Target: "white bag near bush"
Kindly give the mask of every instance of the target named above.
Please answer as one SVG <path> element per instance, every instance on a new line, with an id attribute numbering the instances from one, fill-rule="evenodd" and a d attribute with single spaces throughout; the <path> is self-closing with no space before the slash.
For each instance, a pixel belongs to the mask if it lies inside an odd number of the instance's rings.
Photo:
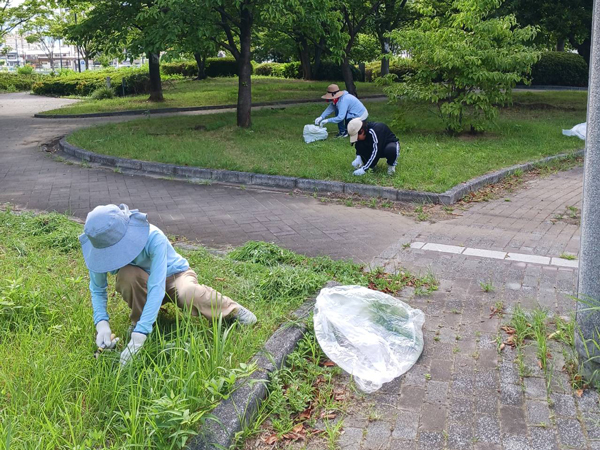
<path id="1" fill-rule="evenodd" d="M 422 328 L 425 317 L 422 311 L 412 308 L 402 301 L 384 293 L 359 286 L 338 286 L 322 289 L 316 300 L 314 319 L 315 334 L 322 349 L 329 358 L 347 372 L 353 375 L 358 387 L 365 392 L 373 392 L 381 388 L 382 384 L 390 381 L 408 371 L 417 361 L 423 350 L 423 341 Z"/>
<path id="2" fill-rule="evenodd" d="M 303 135 L 305 143 L 310 143 L 315 141 L 327 139 L 328 133 L 326 128 L 310 124 L 304 125 Z"/>
<path id="3" fill-rule="evenodd" d="M 587 139 L 586 138 L 587 124 L 586 122 L 577 125 L 570 130 L 562 130 L 562 134 L 566 136 L 576 136 L 583 140 Z"/>

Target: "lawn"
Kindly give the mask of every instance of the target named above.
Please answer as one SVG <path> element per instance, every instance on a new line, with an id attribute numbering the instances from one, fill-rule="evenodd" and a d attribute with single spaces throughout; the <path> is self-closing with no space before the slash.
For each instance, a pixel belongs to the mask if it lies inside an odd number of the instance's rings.
<path id="1" fill-rule="evenodd" d="M 124 369 L 119 369 L 119 352 L 106 352 L 94 359 L 95 335 L 88 289 L 89 281 L 77 239 L 83 227 L 57 214 L 35 216 L 0 211 L 0 271 L 4 274 L 0 283 L 0 448 L 15 450 L 60 449 L 96 449 L 113 450 L 126 448 L 165 449 L 181 448 L 218 401 L 230 392 L 235 381 L 247 375 L 253 369 L 244 364 L 262 345 L 271 333 L 310 295 L 332 278 L 346 284 L 374 285 L 396 292 L 409 282 L 426 290 L 435 288 L 430 278 L 417 279 L 406 273 L 395 276 L 382 276 L 380 272 L 364 273 L 358 265 L 326 258 L 307 258 L 269 244 L 251 242 L 221 258 L 202 250 L 183 253 L 197 272 L 200 282 L 211 285 L 252 309 L 258 317 L 259 323 L 250 329 L 220 327 L 219 323 L 190 317 L 169 305 L 161 312 L 156 326 L 138 357 Z M 128 316 L 126 304 L 113 292 L 114 277 L 109 277 L 109 310 L 113 332 L 122 339 L 117 350 L 122 350 L 127 341 Z"/>
<path id="2" fill-rule="evenodd" d="M 97 100 L 87 99 L 72 105 L 57 109 L 43 112 L 43 114 L 77 114 L 174 107 L 189 107 L 223 105 L 235 105 L 237 101 L 238 77 L 228 78 L 213 78 L 199 81 L 195 80 L 171 81 L 163 83 L 165 101 L 160 103 L 152 103 L 147 101 L 148 95 L 121 97 L 105 100 Z M 313 99 L 318 100 L 331 82 L 325 81 L 307 81 L 258 76 L 253 76 L 252 81 L 252 96 L 254 102 L 265 102 L 307 99 Z M 371 95 L 382 94 L 382 88 L 370 83 L 357 83 L 357 89 L 361 95 Z"/>
<path id="3" fill-rule="evenodd" d="M 68 138 L 71 143 L 94 152 L 128 158 L 210 168 L 234 170 L 317 179 L 357 182 L 432 192 L 443 192 L 455 185 L 494 170 L 556 154 L 582 148 L 584 143 L 576 138 L 563 136 L 561 131 L 586 120 L 586 92 L 516 92 L 514 96 L 514 106 L 502 109 L 496 123 L 483 135 L 451 137 L 444 133 L 443 126 L 428 106 L 413 105 L 402 113 L 398 106 L 386 102 L 366 101 L 370 120 L 387 122 L 400 139 L 401 153 L 396 174 L 392 177 L 387 176 L 385 160 L 381 161 L 373 173 L 360 177 L 353 177 L 351 163 L 355 154 L 347 139 L 330 139 L 306 145 L 302 138 L 303 127 L 321 113 L 324 105 L 306 105 L 271 108 L 253 112 L 252 129 L 240 129 L 235 126 L 235 113 L 228 113 L 139 120 L 79 130 Z M 336 125 L 329 124 L 330 136 L 337 131 Z"/>

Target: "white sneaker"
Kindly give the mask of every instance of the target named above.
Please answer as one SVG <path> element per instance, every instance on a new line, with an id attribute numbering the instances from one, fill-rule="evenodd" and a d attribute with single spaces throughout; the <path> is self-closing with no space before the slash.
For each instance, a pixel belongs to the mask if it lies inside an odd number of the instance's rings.
<path id="1" fill-rule="evenodd" d="M 252 325 L 257 322 L 257 318 L 254 313 L 242 306 L 238 306 L 240 307 L 233 311 L 229 317 L 234 320 L 238 322 L 242 325 Z"/>
<path id="2" fill-rule="evenodd" d="M 356 156 L 356 158 L 352 163 L 352 165 L 354 168 L 358 168 L 363 165 L 363 162 L 361 156 Z"/>
<path id="3" fill-rule="evenodd" d="M 393 175 L 395 172 L 396 167 L 394 166 L 388 165 L 388 167 L 387 174 L 389 175 Z"/>

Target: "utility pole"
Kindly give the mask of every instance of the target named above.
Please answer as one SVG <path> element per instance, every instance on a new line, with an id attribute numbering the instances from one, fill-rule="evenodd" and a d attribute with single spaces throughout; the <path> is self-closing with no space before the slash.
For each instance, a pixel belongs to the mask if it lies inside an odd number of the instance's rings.
<path id="1" fill-rule="evenodd" d="M 76 42 L 77 60 L 78 72 L 81 73 L 81 72 L 80 51 L 78 42 L 77 44 Z M 77 24 L 77 14 L 75 11 L 74 16 L 74 20 L 76 26 Z"/>
<path id="2" fill-rule="evenodd" d="M 600 148 L 600 0 L 594 0 L 592 31 L 592 47 L 590 63 L 587 115 L 587 129 L 583 184 L 580 259 L 578 281 L 578 299 L 576 320 L 578 327 L 575 338 L 577 350 L 585 378 L 593 384 L 600 382 L 600 312 Z"/>

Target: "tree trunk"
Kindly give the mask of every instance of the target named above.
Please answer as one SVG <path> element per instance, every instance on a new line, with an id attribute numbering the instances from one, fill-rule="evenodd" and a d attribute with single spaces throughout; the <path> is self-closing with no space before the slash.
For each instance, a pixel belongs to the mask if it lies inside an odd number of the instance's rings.
<path id="1" fill-rule="evenodd" d="M 89 69 L 89 60 L 86 56 L 84 60 L 85 62 L 85 70 L 88 71 Z"/>
<path id="2" fill-rule="evenodd" d="M 251 74 L 252 70 L 251 61 L 251 37 L 253 17 L 251 11 L 248 9 L 247 2 L 243 4 L 240 13 L 240 53 L 238 58 L 239 74 L 238 96 L 237 109 L 237 126 L 247 128 L 251 126 L 251 107 L 252 103 L 251 90 Z"/>
<path id="3" fill-rule="evenodd" d="M 384 57 L 390 53 L 390 42 L 389 38 L 385 37 L 383 37 L 381 41 L 381 48 L 383 56 L 381 62 L 381 76 L 383 76 L 389 74 L 389 59 L 390 58 Z"/>
<path id="4" fill-rule="evenodd" d="M 588 65 L 588 68 L 590 63 L 591 42 L 591 38 L 586 38 L 582 43 L 576 46 L 578 54 L 582 56 Z"/>
<path id="5" fill-rule="evenodd" d="M 206 78 L 205 66 L 206 62 L 206 58 L 204 57 L 199 53 L 194 53 L 194 56 L 197 64 L 198 70 L 198 74 L 197 78 L 198 80 L 202 80 Z"/>
<path id="6" fill-rule="evenodd" d="M 342 72 L 346 88 L 349 93 L 355 96 L 358 96 L 354 82 L 352 73 L 348 56 L 345 56 L 343 61 L 342 68 Z"/>
<path id="7" fill-rule="evenodd" d="M 325 44 L 325 40 L 322 36 L 322 38 L 320 38 L 319 45 L 315 45 L 315 61 L 312 73 L 315 79 L 318 79 L 318 76 L 320 71 L 321 61 L 323 50 Z"/>
<path id="8" fill-rule="evenodd" d="M 303 76 L 303 80 L 312 80 L 312 74 L 310 60 L 310 56 L 307 43 L 305 38 L 301 37 L 299 40 L 299 54 Z"/>
<path id="9" fill-rule="evenodd" d="M 556 51 L 560 52 L 564 52 L 565 50 L 565 39 L 563 38 L 559 38 L 557 42 Z"/>
<path id="10" fill-rule="evenodd" d="M 160 70 L 160 55 L 157 53 L 148 53 L 149 70 L 150 82 L 150 96 L 148 100 L 152 102 L 160 102 L 164 101 L 162 89 Z"/>

